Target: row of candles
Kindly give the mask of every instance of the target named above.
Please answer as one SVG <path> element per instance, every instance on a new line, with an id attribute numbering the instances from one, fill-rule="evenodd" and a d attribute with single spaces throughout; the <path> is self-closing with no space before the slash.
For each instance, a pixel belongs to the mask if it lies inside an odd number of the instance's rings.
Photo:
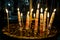
<path id="1" fill-rule="evenodd" d="M 49 16 L 49 12 L 47 10 L 48 10 L 48 8 L 45 9 L 44 13 L 43 13 L 43 8 L 41 8 L 41 10 L 40 10 L 40 14 L 39 14 L 39 7 L 40 7 L 40 4 L 37 5 L 37 10 L 36 10 L 36 14 L 34 13 L 33 17 L 34 16 L 35 20 L 34 30 L 36 30 L 37 31 L 38 30 L 38 19 L 40 17 L 40 33 L 43 32 L 46 30 L 46 25 L 47 25 L 47 30 L 48 28 L 51 28 L 54 19 L 56 9 L 53 10 L 51 17 Z M 31 9 L 31 12 L 29 12 L 29 11 L 27 12 L 27 17 L 26 17 L 26 25 L 25 27 L 27 31 L 29 29 L 29 26 L 31 24 L 33 18 L 32 19 L 33 9 Z M 23 14 L 20 12 L 19 8 L 17 9 L 18 10 L 18 21 L 20 26 L 20 29 L 22 29 L 22 22 L 21 21 L 23 20 L 20 18 L 23 17 Z M 8 19 L 8 10 L 6 9 L 6 13 L 7 13 L 7 19 Z M 9 23 L 8 23 L 8 29 L 9 29 Z M 50 21 L 49 21 L 49 17 L 50 17 Z M 48 23 L 46 24 L 46 22 Z M 9 22 L 9 19 L 8 22 Z M 39 15 L 41 15 L 39 16 Z M 48 19 L 46 20 L 46 19 Z M 30 15 L 29 15 L 30 14 Z"/>

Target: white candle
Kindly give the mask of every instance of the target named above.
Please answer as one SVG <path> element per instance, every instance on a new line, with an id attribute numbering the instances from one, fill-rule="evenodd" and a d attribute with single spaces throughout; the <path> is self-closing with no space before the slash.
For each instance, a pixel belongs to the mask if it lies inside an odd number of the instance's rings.
<path id="1" fill-rule="evenodd" d="M 21 13 L 21 24 L 23 24 L 23 13 Z"/>
<path id="2" fill-rule="evenodd" d="M 49 26 L 50 28 L 52 24 L 54 19 L 56 9 L 55 8 L 51 16 L 49 24 Z"/>
<path id="3" fill-rule="evenodd" d="M 17 9 L 18 11 L 18 20 L 20 27 L 21 25 L 21 20 L 19 8 Z"/>
<path id="4" fill-rule="evenodd" d="M 42 35 L 43 29 L 43 12 L 42 14 L 43 10 L 41 7 L 41 9 L 40 20 L 40 35 Z"/>
<path id="5" fill-rule="evenodd" d="M 49 11 L 47 14 L 47 34 L 51 33 L 50 32 L 48 28 L 50 27 L 48 27 L 49 21 Z"/>
<path id="6" fill-rule="evenodd" d="M 48 28 L 49 20 L 49 11 L 47 14 L 47 26 Z"/>
<path id="7" fill-rule="evenodd" d="M 32 18 L 33 9 L 32 7 L 30 14 L 30 19 L 29 17 L 30 21 L 30 26 L 31 28 Z"/>
<path id="8" fill-rule="evenodd" d="M 38 28 L 38 22 L 39 10 L 37 8 L 36 14 L 35 23 L 34 30 L 37 30 Z"/>
<path id="9" fill-rule="evenodd" d="M 47 11 L 47 7 L 44 12 L 44 20 L 43 31 L 45 31 L 46 27 L 46 19 Z"/>
<path id="10" fill-rule="evenodd" d="M 7 18 L 8 26 L 8 33 L 9 31 L 9 20 L 8 11 L 9 10 L 5 9 L 7 14 Z"/>
<path id="11" fill-rule="evenodd" d="M 37 7 L 36 16 L 35 23 L 34 30 L 36 30 L 37 32 L 38 26 L 38 21 L 39 11 L 39 7 L 40 5 L 38 3 Z"/>
<path id="12" fill-rule="evenodd" d="M 33 9 L 31 9 L 30 17 L 32 18 L 32 15 Z"/>
<path id="13" fill-rule="evenodd" d="M 26 24 L 26 29 L 29 29 L 29 10 L 27 13 Z"/>

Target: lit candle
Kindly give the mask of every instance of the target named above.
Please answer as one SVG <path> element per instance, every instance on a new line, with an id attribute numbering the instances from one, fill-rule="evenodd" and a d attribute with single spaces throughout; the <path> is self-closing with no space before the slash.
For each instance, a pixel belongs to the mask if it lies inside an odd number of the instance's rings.
<path id="1" fill-rule="evenodd" d="M 36 30 L 37 32 L 38 26 L 38 21 L 39 11 L 39 7 L 40 5 L 38 3 L 37 7 L 36 16 L 35 23 L 34 30 Z"/>
<path id="2" fill-rule="evenodd" d="M 31 9 L 30 16 L 29 20 L 30 18 L 30 24 L 29 22 L 31 28 L 32 18 L 33 9 Z"/>
<path id="3" fill-rule="evenodd" d="M 40 37 L 42 35 L 43 29 L 43 12 L 42 14 L 43 10 L 41 7 L 41 9 L 40 20 Z"/>
<path id="4" fill-rule="evenodd" d="M 38 28 L 38 22 L 39 10 L 37 9 L 36 13 L 35 24 L 34 30 L 37 30 Z"/>
<path id="5" fill-rule="evenodd" d="M 43 31 L 45 31 L 46 25 L 46 19 L 47 11 L 47 7 L 44 12 L 44 20 Z"/>
<path id="6" fill-rule="evenodd" d="M 48 28 L 49 20 L 49 11 L 47 14 L 47 26 Z"/>
<path id="7" fill-rule="evenodd" d="M 53 22 L 55 14 L 56 9 L 55 8 L 51 16 L 50 21 L 48 27 L 50 27 L 50 29 Z"/>
<path id="8" fill-rule="evenodd" d="M 49 11 L 47 14 L 47 34 L 49 34 L 49 32 L 50 32 L 48 28 L 49 20 Z"/>
<path id="9" fill-rule="evenodd" d="M 21 13 L 21 21 L 23 21 L 23 13 Z"/>
<path id="10" fill-rule="evenodd" d="M 18 20 L 20 27 L 21 25 L 21 20 L 19 8 L 17 9 L 18 11 Z"/>
<path id="11" fill-rule="evenodd" d="M 8 9 L 5 9 L 7 14 L 7 18 L 8 26 L 8 33 L 9 31 L 9 18 L 8 13 Z"/>
<path id="12" fill-rule="evenodd" d="M 27 13 L 26 24 L 26 29 L 29 29 L 29 10 Z"/>
<path id="13" fill-rule="evenodd" d="M 32 15 L 33 9 L 31 9 L 30 17 L 30 21 L 32 19 Z"/>

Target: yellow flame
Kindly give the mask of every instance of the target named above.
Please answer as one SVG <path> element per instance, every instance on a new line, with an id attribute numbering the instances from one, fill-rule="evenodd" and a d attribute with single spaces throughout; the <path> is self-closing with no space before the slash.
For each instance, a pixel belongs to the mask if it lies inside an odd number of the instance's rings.
<path id="1" fill-rule="evenodd" d="M 41 12 L 43 12 L 43 8 L 41 8 Z"/>
<path id="2" fill-rule="evenodd" d="M 49 17 L 49 11 L 47 14 L 47 17 Z"/>
<path id="3" fill-rule="evenodd" d="M 28 10 L 28 14 L 29 16 L 29 12 Z"/>
<path id="4" fill-rule="evenodd" d="M 19 11 L 19 8 L 16 9 Z"/>
<path id="5" fill-rule="evenodd" d="M 35 12 L 34 14 L 34 19 L 35 17 Z"/>
<path id="6" fill-rule="evenodd" d="M 56 10 L 57 9 L 54 9 L 54 13 Z"/>
<path id="7" fill-rule="evenodd" d="M 49 9 L 47 8 L 44 10 L 47 11 Z"/>
<path id="8" fill-rule="evenodd" d="M 33 11 L 33 8 L 30 10 Z"/>
<path id="9" fill-rule="evenodd" d="M 6 9 L 6 13 L 8 13 L 8 9 Z"/>

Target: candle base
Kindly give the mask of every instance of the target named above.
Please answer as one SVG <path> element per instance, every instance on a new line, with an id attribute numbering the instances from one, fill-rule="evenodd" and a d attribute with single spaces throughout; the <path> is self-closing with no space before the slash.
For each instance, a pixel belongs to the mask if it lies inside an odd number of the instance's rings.
<path id="1" fill-rule="evenodd" d="M 37 30 L 34 30 L 34 37 L 38 36 L 37 35 Z"/>
<path id="2" fill-rule="evenodd" d="M 28 36 L 29 38 L 30 34 L 30 29 L 26 29 L 25 32 L 25 36 Z"/>

